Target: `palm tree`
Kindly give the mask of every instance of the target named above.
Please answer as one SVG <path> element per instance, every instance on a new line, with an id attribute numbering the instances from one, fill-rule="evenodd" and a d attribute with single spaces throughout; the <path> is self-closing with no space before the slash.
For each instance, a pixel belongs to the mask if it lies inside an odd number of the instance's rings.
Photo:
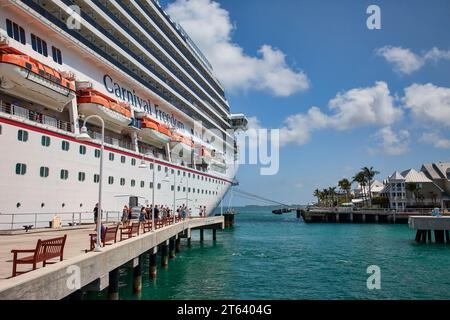
<path id="1" fill-rule="evenodd" d="M 314 194 L 313 194 L 315 198 L 316 196 L 318 204 L 320 207 L 320 199 L 321 193 L 319 189 L 315 189 Z"/>
<path id="2" fill-rule="evenodd" d="M 361 169 L 366 179 L 368 184 L 369 201 L 369 205 L 370 207 L 372 202 L 372 198 L 371 187 L 373 178 L 378 174 L 380 173 L 372 168 L 374 167 L 367 168 L 369 167 L 365 167 Z"/>
<path id="3" fill-rule="evenodd" d="M 363 171 L 360 171 L 352 178 L 353 182 L 357 182 L 359 184 L 363 191 L 362 190 L 363 198 L 364 203 L 366 200 L 366 193 L 365 189 L 366 185 L 366 177 Z"/>
<path id="4" fill-rule="evenodd" d="M 348 203 L 349 199 L 349 195 L 351 188 L 351 184 L 349 180 L 345 178 L 341 180 L 338 183 L 339 186 L 342 191 L 345 192 L 346 196 L 346 200 Z"/>
<path id="5" fill-rule="evenodd" d="M 328 202 L 329 198 L 327 197 L 329 197 L 329 193 L 327 189 L 323 189 L 322 193 L 324 201 L 325 206 L 328 206 Z"/>
<path id="6" fill-rule="evenodd" d="M 336 187 L 330 187 L 329 186 L 328 191 L 331 197 L 331 206 L 334 206 L 336 191 Z"/>

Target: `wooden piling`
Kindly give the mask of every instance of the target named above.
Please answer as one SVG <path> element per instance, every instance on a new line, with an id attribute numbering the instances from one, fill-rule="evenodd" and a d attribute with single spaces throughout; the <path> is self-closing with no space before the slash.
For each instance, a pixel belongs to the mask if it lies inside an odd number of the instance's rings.
<path id="1" fill-rule="evenodd" d="M 141 256 L 138 256 L 133 262 L 134 266 L 133 267 L 133 290 L 134 294 L 140 294 L 142 290 L 142 269 Z"/>
<path id="2" fill-rule="evenodd" d="M 116 268 L 109 272 L 109 280 L 108 295 L 108 299 L 111 300 L 119 300 L 119 268 Z"/>
<path id="3" fill-rule="evenodd" d="M 212 229 L 212 235 L 213 241 L 216 241 L 217 240 L 216 229 Z"/>
<path id="4" fill-rule="evenodd" d="M 175 253 L 175 237 L 173 237 L 169 239 L 169 259 L 171 259 L 175 258 L 176 254 Z"/>
<path id="5" fill-rule="evenodd" d="M 168 266 L 168 241 L 167 241 L 162 244 L 161 245 L 161 267 L 163 268 L 167 268 Z"/>
<path id="6" fill-rule="evenodd" d="M 175 252 L 178 253 L 181 251 L 180 246 L 181 241 L 180 240 L 180 236 L 178 235 L 176 239 L 175 246 Z"/>
<path id="7" fill-rule="evenodd" d="M 157 260 L 156 247 L 149 252 L 149 273 L 150 279 L 156 279 L 157 273 Z"/>

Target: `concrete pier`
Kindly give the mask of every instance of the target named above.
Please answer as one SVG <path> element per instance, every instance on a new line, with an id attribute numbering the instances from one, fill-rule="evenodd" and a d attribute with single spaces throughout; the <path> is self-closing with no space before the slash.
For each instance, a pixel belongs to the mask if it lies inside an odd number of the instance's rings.
<path id="1" fill-rule="evenodd" d="M 450 244 L 450 237 L 449 233 L 450 229 L 450 217 L 446 216 L 435 217 L 425 216 L 410 216 L 408 223 L 410 228 L 417 230 L 415 238 L 416 242 L 421 243 L 432 243 L 432 235 L 434 232 L 434 239 L 435 243 L 443 244 L 444 243 Z"/>
<path id="2" fill-rule="evenodd" d="M 345 210 L 337 210 L 334 208 L 315 208 L 310 210 L 300 209 L 301 216 L 306 223 L 384 223 L 407 224 L 409 217 L 420 215 L 416 212 L 397 212 L 392 210 L 378 209 Z M 431 211 L 429 215 L 431 218 Z"/>
<path id="3" fill-rule="evenodd" d="M 10 235 L 0 237 L 0 300 L 58 300 L 64 298 L 77 291 L 79 287 L 67 285 L 71 282 L 72 277 L 76 277 L 82 289 L 108 274 L 108 295 L 110 299 L 119 299 L 119 268 L 145 253 L 149 252 L 162 243 L 167 244 L 168 239 L 180 234 L 190 235 L 192 229 L 208 228 L 223 229 L 224 225 L 224 219 L 221 215 L 217 217 L 191 218 L 181 222 L 163 227 L 153 232 L 149 232 L 102 248 L 101 252 L 84 252 L 89 246 L 89 234 L 92 230 L 69 231 L 64 255 L 65 261 L 50 264 L 43 269 L 40 264 L 38 269 L 13 278 L 5 279 L 11 275 L 12 266 L 10 250 L 15 249 L 29 249 L 35 247 L 38 238 L 46 239 L 58 236 L 66 231 L 58 231 L 53 233 Z M 154 261 L 153 265 L 156 266 L 156 251 L 152 251 L 149 259 Z"/>

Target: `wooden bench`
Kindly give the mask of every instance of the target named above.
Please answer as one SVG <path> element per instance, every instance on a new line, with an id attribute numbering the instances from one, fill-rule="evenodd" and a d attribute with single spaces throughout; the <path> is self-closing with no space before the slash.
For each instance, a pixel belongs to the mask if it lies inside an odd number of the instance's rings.
<path id="1" fill-rule="evenodd" d="M 105 246 L 113 243 L 107 243 L 113 241 L 115 244 L 117 240 L 117 234 L 119 226 L 115 225 L 113 226 L 106 227 L 104 232 L 101 238 L 101 243 Z M 92 251 L 95 247 L 97 239 L 97 235 L 96 233 L 94 234 L 90 234 L 90 250 Z"/>
<path id="2" fill-rule="evenodd" d="M 123 227 L 120 228 L 120 241 L 131 238 L 135 235 L 139 235 L 140 223 L 141 222 L 133 222 L 131 226 Z"/>
<path id="3" fill-rule="evenodd" d="M 64 246 L 65 246 L 67 235 L 65 235 L 62 237 L 45 240 L 38 239 L 35 249 L 19 250 L 12 250 L 11 253 L 13 253 L 13 264 L 12 277 L 31 271 L 36 269 L 38 263 L 43 262 L 43 268 L 49 263 L 51 263 L 47 261 L 58 257 L 62 262 L 63 258 Z M 16 266 L 20 264 L 32 264 L 32 270 L 18 272 Z M 32 254 L 25 257 L 19 258 L 18 255 L 22 253 L 30 253 Z"/>
<path id="4" fill-rule="evenodd" d="M 151 231 L 152 229 L 152 221 L 147 221 L 143 223 L 143 232 L 146 233 Z"/>
<path id="5" fill-rule="evenodd" d="M 164 219 L 158 219 L 156 222 L 156 229 L 158 229 L 164 227 L 164 221 L 165 223 Z"/>

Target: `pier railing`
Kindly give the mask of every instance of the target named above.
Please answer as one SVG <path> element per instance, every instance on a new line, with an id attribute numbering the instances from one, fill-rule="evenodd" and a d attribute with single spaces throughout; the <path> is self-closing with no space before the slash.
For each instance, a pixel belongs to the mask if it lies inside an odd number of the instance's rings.
<path id="1" fill-rule="evenodd" d="M 398 210 L 400 209 L 374 208 L 354 208 L 348 207 L 350 208 L 342 207 L 312 207 L 307 210 L 310 212 L 325 212 L 348 213 L 359 213 L 363 212 L 366 214 L 392 214 L 394 213 L 398 215 L 405 214 L 431 215 L 432 209 L 428 208 L 409 208 Z M 443 213 L 449 213 L 448 210 L 443 210 Z"/>
<path id="2" fill-rule="evenodd" d="M 55 216 L 59 217 L 62 226 L 72 226 L 94 224 L 94 216 L 93 212 L 67 212 L 59 213 L 51 212 L 45 213 L 39 212 L 41 213 L 20 213 L 10 214 L 0 213 L 0 230 L 23 230 L 27 226 L 32 226 L 32 229 L 49 228 L 51 227 L 51 222 Z M 104 211 L 102 215 L 102 221 L 105 223 L 118 222 L 121 220 L 122 212 L 116 211 Z"/>

